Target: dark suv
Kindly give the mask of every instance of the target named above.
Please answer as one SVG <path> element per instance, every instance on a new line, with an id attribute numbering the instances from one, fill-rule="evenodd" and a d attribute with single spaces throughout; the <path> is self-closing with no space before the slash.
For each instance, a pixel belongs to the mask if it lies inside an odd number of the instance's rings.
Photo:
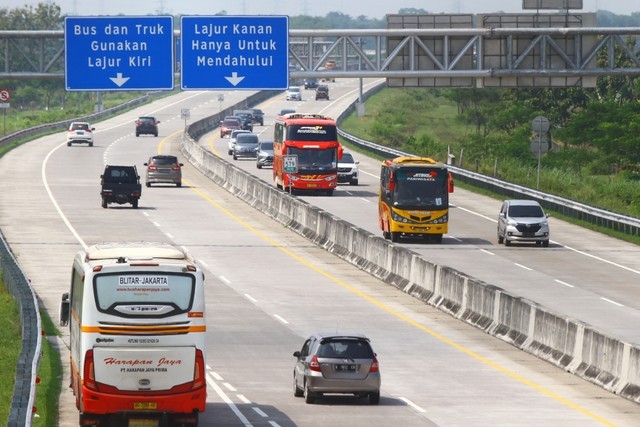
<path id="1" fill-rule="evenodd" d="M 315 97 L 316 100 L 323 99 L 329 100 L 329 87 L 326 85 L 319 85 L 316 90 Z"/>
<path id="2" fill-rule="evenodd" d="M 156 137 L 158 136 L 158 125 L 160 122 L 155 117 L 147 116 L 143 116 L 145 117 L 140 117 L 136 120 L 135 125 L 136 125 L 135 130 L 136 137 L 142 134 L 150 134 Z"/>
<path id="3" fill-rule="evenodd" d="M 259 124 L 260 126 L 264 126 L 264 113 L 261 109 L 255 108 L 254 108 L 250 111 L 252 111 L 253 121 L 254 124 Z"/>

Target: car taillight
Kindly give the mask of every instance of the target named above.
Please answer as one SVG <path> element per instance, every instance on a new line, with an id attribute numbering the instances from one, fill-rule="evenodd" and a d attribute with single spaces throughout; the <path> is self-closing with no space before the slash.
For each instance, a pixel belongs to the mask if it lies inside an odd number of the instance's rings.
<path id="1" fill-rule="evenodd" d="M 205 366 L 203 354 L 201 350 L 196 350 L 195 364 L 194 371 L 194 379 L 192 389 L 197 389 L 205 386 Z"/>
<path id="2" fill-rule="evenodd" d="M 158 168 L 154 166 L 148 166 L 148 170 L 153 170 L 151 171 L 156 170 L 158 169 Z"/>
<path id="3" fill-rule="evenodd" d="M 95 379 L 94 361 L 93 354 L 93 350 L 88 350 L 85 356 L 84 368 L 83 373 L 83 384 L 88 388 L 93 390 L 97 390 Z"/>
<path id="4" fill-rule="evenodd" d="M 379 365 L 378 361 L 376 357 L 374 357 L 369 370 L 370 373 L 379 371 Z"/>
<path id="5" fill-rule="evenodd" d="M 310 370 L 319 372 L 321 371 L 320 364 L 319 365 L 318 359 L 316 355 L 314 355 L 311 360 L 309 364 L 309 368 Z"/>
<path id="6" fill-rule="evenodd" d="M 176 165 L 172 167 L 172 170 L 177 171 L 181 169 L 179 165 Z"/>

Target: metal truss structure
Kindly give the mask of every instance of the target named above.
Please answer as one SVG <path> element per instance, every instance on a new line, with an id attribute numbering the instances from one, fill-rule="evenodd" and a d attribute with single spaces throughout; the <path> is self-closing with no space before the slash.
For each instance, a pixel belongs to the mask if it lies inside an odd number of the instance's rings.
<path id="1" fill-rule="evenodd" d="M 391 86 L 554 86 L 593 85 L 597 76 L 640 76 L 640 61 L 636 40 L 640 34 L 640 28 L 597 28 L 510 28 L 347 30 L 290 30 L 289 61 L 291 78 L 321 77 L 342 78 L 387 78 Z M 64 78 L 64 31 L 0 31 L 0 79 Z M 336 68 L 324 69 L 327 60 L 336 60 Z M 180 37 L 180 32 L 176 29 L 174 37 Z"/>

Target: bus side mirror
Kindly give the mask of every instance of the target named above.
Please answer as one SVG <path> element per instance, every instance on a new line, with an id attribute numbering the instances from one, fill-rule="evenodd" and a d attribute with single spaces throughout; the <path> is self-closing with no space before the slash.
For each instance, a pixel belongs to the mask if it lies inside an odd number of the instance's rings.
<path id="1" fill-rule="evenodd" d="M 70 308 L 69 293 L 63 293 L 59 311 L 59 322 L 60 326 L 67 326 L 69 321 L 70 312 Z"/>
<path id="2" fill-rule="evenodd" d="M 448 175 L 448 191 L 449 193 L 453 193 L 454 191 L 454 183 L 453 178 L 450 172 Z"/>

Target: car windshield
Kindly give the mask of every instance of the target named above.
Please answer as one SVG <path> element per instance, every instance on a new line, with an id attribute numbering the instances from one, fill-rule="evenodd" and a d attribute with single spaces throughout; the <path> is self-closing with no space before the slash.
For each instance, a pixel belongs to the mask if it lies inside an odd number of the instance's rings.
<path id="1" fill-rule="evenodd" d="M 509 217 L 543 217 L 544 215 L 543 211 L 541 207 L 537 205 L 511 205 L 509 208 Z"/>
<path id="2" fill-rule="evenodd" d="M 293 88 L 289 88 L 289 92 L 294 93 L 300 92 L 300 89 L 296 87 L 291 87 Z"/>
<path id="3" fill-rule="evenodd" d="M 342 358 L 365 359 L 372 359 L 374 356 L 373 352 L 368 342 L 359 340 L 340 339 L 342 340 L 332 340 L 323 342 L 318 350 L 317 355 L 318 357 L 331 358 Z"/>
<path id="4" fill-rule="evenodd" d="M 354 159 L 351 154 L 347 153 L 343 153 L 342 159 L 339 160 L 339 163 L 355 163 Z"/>
<path id="5" fill-rule="evenodd" d="M 237 136 L 236 144 L 241 145 L 254 145 L 258 144 L 258 136 L 256 135 L 245 134 L 241 134 Z"/>

